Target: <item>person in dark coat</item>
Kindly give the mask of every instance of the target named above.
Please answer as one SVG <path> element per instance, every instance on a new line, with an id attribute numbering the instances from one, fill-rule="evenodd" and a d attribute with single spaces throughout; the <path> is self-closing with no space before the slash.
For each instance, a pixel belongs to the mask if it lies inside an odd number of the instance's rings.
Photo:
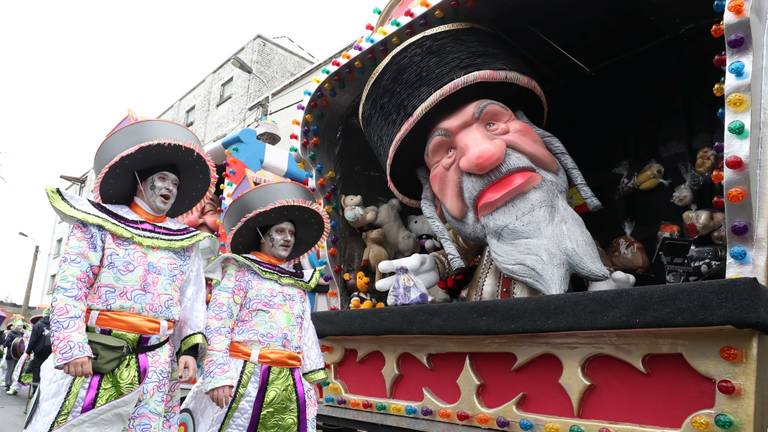
<path id="1" fill-rule="evenodd" d="M 13 374 L 18 358 L 14 358 L 11 348 L 12 345 L 15 340 L 23 337 L 23 323 L 19 321 L 13 324 L 11 328 L 7 331 L 3 343 L 3 347 L 5 348 L 6 356 L 5 354 L 6 362 L 5 389 L 7 393 L 10 390 L 13 378 Z"/>
<path id="2" fill-rule="evenodd" d="M 32 380 L 33 384 L 38 384 L 40 377 L 40 367 L 52 352 L 50 333 L 50 313 L 47 308 L 40 319 L 35 322 L 31 334 L 28 347 L 26 349 L 27 355 L 32 355 L 32 360 L 28 363 L 26 371 L 32 374 Z"/>

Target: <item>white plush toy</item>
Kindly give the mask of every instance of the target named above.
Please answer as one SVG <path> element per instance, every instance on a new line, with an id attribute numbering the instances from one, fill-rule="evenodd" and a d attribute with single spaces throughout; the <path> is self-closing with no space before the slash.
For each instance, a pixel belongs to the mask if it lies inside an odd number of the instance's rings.
<path id="1" fill-rule="evenodd" d="M 442 246 L 436 237 L 424 215 L 418 215 L 416 216 L 407 216 L 407 227 L 416 237 L 419 243 L 420 251 L 422 253 L 430 253 L 443 248 Z"/>

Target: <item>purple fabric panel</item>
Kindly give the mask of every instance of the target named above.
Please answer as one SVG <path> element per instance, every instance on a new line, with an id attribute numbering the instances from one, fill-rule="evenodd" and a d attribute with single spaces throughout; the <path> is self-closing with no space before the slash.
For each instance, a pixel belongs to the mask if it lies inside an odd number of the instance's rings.
<path id="1" fill-rule="evenodd" d="M 293 368 L 292 371 L 294 379 L 298 405 L 298 432 L 307 432 L 306 404 L 304 387 L 300 368 Z"/>
<path id="2" fill-rule="evenodd" d="M 81 410 L 81 415 L 93 409 L 95 405 L 98 389 L 102 379 L 102 374 L 94 374 L 91 378 L 89 384 L 84 400 Z"/>
<path id="3" fill-rule="evenodd" d="M 292 271 L 280 266 L 275 265 L 258 260 L 248 256 L 243 256 L 243 257 L 261 267 L 267 270 L 284 275 L 292 277 L 297 279 L 302 280 L 304 275 L 303 271 Z"/>
<path id="4" fill-rule="evenodd" d="M 140 374 L 139 381 L 141 383 L 143 383 L 146 377 L 149 365 L 147 353 L 141 353 L 138 355 L 139 373 Z M 149 336 L 142 335 L 139 340 L 137 344 L 137 348 L 148 345 L 150 338 Z"/>
<path id="5" fill-rule="evenodd" d="M 253 407 L 249 424 L 246 432 L 257 432 L 264 400 L 268 383 L 271 367 L 267 365 L 261 365 L 259 386 Z"/>

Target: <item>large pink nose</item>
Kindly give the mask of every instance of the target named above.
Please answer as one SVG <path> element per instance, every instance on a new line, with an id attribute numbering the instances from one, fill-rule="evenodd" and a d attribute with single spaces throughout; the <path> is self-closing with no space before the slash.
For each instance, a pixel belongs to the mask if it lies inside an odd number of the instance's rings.
<path id="1" fill-rule="evenodd" d="M 504 142 L 500 140 L 492 140 L 485 137 L 477 137 L 459 145 L 463 147 L 463 150 L 459 164 L 462 171 L 477 175 L 482 175 L 495 168 L 503 161 L 505 156 L 506 146 Z"/>

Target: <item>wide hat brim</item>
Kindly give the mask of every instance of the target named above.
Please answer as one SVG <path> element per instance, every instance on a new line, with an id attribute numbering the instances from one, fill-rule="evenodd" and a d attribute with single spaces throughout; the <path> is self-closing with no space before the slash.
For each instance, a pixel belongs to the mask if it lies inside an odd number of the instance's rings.
<path id="1" fill-rule="evenodd" d="M 171 166 L 175 166 L 179 179 L 179 186 L 176 200 L 167 213 L 168 217 L 176 217 L 187 212 L 206 199 L 213 191 L 216 179 L 214 165 L 203 151 L 199 140 L 193 132 L 180 124 L 163 120 L 143 120 L 128 125 L 110 134 L 99 147 L 94 158 L 94 169 L 96 176 L 94 191 L 97 201 L 108 204 L 129 204 L 135 195 L 138 181 L 136 177 L 136 172 Z"/>
<path id="2" fill-rule="evenodd" d="M 295 243 L 292 251 L 287 260 L 293 260 L 301 257 L 324 242 L 330 230 L 328 215 L 316 201 L 311 191 L 303 185 L 289 181 L 283 181 L 262 184 L 241 195 L 228 206 L 223 218 L 223 223 L 228 238 L 227 242 L 229 250 L 236 254 L 246 254 L 260 249 L 260 240 L 259 229 L 264 236 L 264 229 L 276 224 L 289 221 L 295 225 Z"/>

